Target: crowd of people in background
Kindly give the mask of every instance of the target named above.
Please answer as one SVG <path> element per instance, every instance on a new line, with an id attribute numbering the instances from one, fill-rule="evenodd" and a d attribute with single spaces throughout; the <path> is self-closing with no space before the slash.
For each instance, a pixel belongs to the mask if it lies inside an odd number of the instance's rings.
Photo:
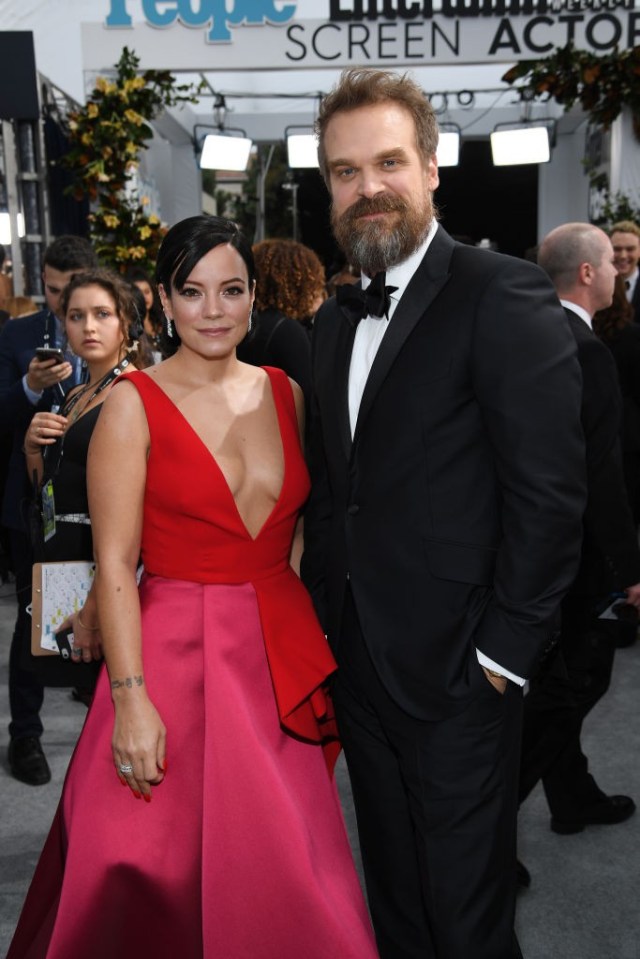
<path id="1" fill-rule="evenodd" d="M 226 955 L 253 955 L 271 925 L 270 959 L 307 955 L 519 959 L 513 929 L 516 891 L 533 880 L 516 855 L 516 810 L 541 780 L 557 834 L 622 823 L 636 811 L 633 797 L 603 792 L 581 746 L 582 723 L 609 687 L 616 648 L 636 643 L 640 602 L 640 224 L 625 219 L 603 230 L 586 223 L 563 223 L 542 239 L 535 264 L 450 239 L 434 214 L 436 119 L 411 80 L 381 71 L 349 71 L 319 109 L 320 165 L 332 199 L 332 227 L 346 259 L 328 278 L 318 254 L 300 242 L 275 237 L 251 246 L 232 222 L 196 216 L 172 227 L 163 244 L 155 278 L 140 269 L 121 276 L 102 268 L 86 238 L 60 236 L 44 251 L 42 308 L 0 272 L 0 401 L 4 575 L 14 576 L 18 607 L 9 660 L 9 768 L 15 779 L 34 787 L 50 781 L 40 714 L 46 686 L 69 686 L 78 701 L 93 706 L 9 957 L 48 955 L 35 944 L 58 936 L 69 959 L 81 956 L 87 928 L 104 928 L 100 957 L 149 950 L 151 924 L 158 947 L 198 957 L 204 940 Z M 60 630 L 72 629 L 68 659 L 32 656 L 30 615 L 33 561 L 93 560 L 101 570 L 81 609 L 69 612 Z M 140 879 L 140 808 L 125 805 L 130 793 L 149 804 L 156 791 L 184 817 L 179 783 L 211 785 L 211 805 L 188 802 L 183 855 L 175 856 L 176 887 L 163 874 L 166 816 L 144 820 L 160 853 Z M 352 781 L 375 942 L 320 757 L 335 761 L 336 718 Z M 115 802 L 109 791 L 112 775 L 125 786 L 118 807 L 133 876 L 124 882 L 105 826 L 89 878 L 74 852 Z M 278 882 L 247 922 L 245 896 L 249 855 L 241 846 L 253 819 L 252 846 L 277 866 Z M 205 703 L 189 698 L 204 682 L 229 742 L 214 745 L 211 760 L 192 759 L 192 743 L 208 735 Z M 202 915 L 194 863 L 209 895 L 225 905 L 222 929 Z M 223 881 L 203 863 L 220 853 L 215 827 L 222 824 L 230 844 Z M 219 786 L 229 762 L 240 767 L 249 800 Z M 114 933 L 112 916 L 135 909 L 138 932 Z M 157 924 L 157 901 L 169 902 L 179 889 L 171 919 Z M 254 650 L 247 663 L 233 663 L 236 636 Z M 201 654 L 214 635 L 229 643 L 226 653 Z M 64 847 L 68 865 L 52 864 L 51 844 Z M 245 820 L 239 836 L 231 807 L 240 802 Z M 141 555 L 145 570 L 138 601 L 136 570 Z M 76 891 L 69 901 L 59 898 L 63 880 Z M 162 681 L 171 669 L 184 672 L 180 682 Z M 294 912 L 306 919 L 291 940 Z M 304 503 L 305 546 L 297 516 Z"/>

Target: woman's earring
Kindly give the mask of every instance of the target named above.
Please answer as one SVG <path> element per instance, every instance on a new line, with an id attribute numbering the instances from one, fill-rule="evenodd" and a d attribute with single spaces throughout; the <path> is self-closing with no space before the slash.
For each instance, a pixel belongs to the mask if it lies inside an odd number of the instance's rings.
<path id="1" fill-rule="evenodd" d="M 247 334 L 247 335 L 251 332 L 253 324 L 253 315 L 252 308 L 249 313 L 248 321 Z"/>
<path id="2" fill-rule="evenodd" d="M 165 313 L 166 324 L 167 330 L 167 334 L 168 338 L 172 339 L 174 335 L 173 327 L 172 323 L 172 319 Z"/>

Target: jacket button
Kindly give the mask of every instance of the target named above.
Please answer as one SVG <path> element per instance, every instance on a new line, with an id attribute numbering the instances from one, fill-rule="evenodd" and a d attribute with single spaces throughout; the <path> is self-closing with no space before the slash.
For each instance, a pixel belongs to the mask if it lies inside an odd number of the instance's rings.
<path id="1" fill-rule="evenodd" d="M 347 513 L 352 516 L 354 516 L 358 514 L 359 510 L 360 507 L 356 504 L 350 504 L 347 509 Z"/>

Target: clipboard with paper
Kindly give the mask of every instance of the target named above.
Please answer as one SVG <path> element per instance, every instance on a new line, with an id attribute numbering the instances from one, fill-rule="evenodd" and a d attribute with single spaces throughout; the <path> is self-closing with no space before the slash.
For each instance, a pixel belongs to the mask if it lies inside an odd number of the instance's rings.
<path id="1" fill-rule="evenodd" d="M 33 567 L 33 578 L 32 601 L 30 610 L 32 618 L 31 641 L 31 653 L 36 656 L 59 655 L 60 651 L 54 635 L 55 631 L 68 616 L 82 608 L 92 584 L 95 571 L 95 563 L 86 561 L 66 561 L 62 562 L 36 563 Z"/>

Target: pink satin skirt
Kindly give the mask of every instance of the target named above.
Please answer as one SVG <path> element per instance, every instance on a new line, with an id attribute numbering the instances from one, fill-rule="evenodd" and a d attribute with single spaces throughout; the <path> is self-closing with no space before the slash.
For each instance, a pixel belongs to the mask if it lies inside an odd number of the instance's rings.
<path id="1" fill-rule="evenodd" d="M 39 863 L 7 959 L 136 959 L 150 955 L 170 959 L 375 959 L 377 951 L 351 855 L 335 787 L 329 777 L 320 747 L 297 741 L 280 728 L 253 586 L 204 585 L 146 576 L 141 586 L 144 670 L 148 691 L 167 728 L 167 775 L 149 804 L 137 799 L 117 779 L 111 752 L 113 712 L 106 669 L 100 676 L 95 698 L 72 760 L 59 807 Z"/>

